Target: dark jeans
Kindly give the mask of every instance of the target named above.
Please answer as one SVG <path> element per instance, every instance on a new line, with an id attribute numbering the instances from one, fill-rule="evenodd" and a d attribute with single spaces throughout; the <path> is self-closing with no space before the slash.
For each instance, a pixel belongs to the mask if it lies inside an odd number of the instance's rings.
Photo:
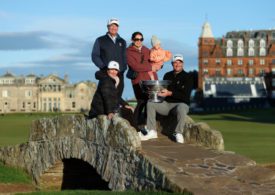
<path id="1" fill-rule="evenodd" d="M 142 91 L 142 90 L 139 84 L 134 84 L 133 87 L 134 92 L 137 102 L 137 104 L 134 113 L 134 120 L 138 122 L 136 123 L 139 125 L 145 123 L 146 117 L 146 106 L 148 99 L 148 95 Z"/>
<path id="2" fill-rule="evenodd" d="M 135 120 L 134 119 L 134 115 L 132 111 L 133 110 L 128 109 L 124 107 L 121 107 L 119 111 L 120 116 L 125 119 L 128 120 L 132 127 L 133 126 L 138 132 L 139 130 L 139 129 L 137 125 L 137 121 Z"/>
<path id="3" fill-rule="evenodd" d="M 119 97 L 122 97 L 122 95 L 124 88 L 124 73 L 121 72 L 119 75 L 120 82 L 117 88 L 118 89 L 118 93 Z"/>

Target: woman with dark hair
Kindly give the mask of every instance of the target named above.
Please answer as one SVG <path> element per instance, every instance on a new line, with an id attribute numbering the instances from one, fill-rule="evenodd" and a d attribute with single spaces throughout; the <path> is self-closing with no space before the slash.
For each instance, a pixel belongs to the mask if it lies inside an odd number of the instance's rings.
<path id="1" fill-rule="evenodd" d="M 143 44 L 143 39 L 144 41 L 143 34 L 140 32 L 134 32 L 131 38 L 132 42 L 130 46 L 126 49 L 127 62 L 129 67 L 130 68 L 135 72 L 137 73 L 137 77 L 132 79 L 132 84 L 136 100 L 137 100 L 137 105 L 135 109 L 134 115 L 134 119 L 140 124 L 142 119 L 141 118 L 142 112 L 146 105 L 148 99 L 148 95 L 143 92 L 140 85 L 140 81 L 145 80 L 149 80 L 151 79 L 149 73 L 149 72 L 153 71 L 153 75 L 155 80 L 158 80 L 156 72 L 155 67 L 151 66 L 149 59 L 150 59 L 150 50 L 146 47 Z"/>

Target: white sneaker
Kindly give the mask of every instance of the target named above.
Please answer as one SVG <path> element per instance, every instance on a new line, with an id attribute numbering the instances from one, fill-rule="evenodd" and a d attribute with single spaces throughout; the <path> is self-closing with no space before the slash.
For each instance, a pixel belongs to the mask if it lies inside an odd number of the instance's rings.
<path id="1" fill-rule="evenodd" d="M 139 130 L 138 135 L 141 141 L 145 141 L 148 140 L 148 137 L 144 135 L 143 135 L 141 131 L 140 132 Z"/>
<path id="2" fill-rule="evenodd" d="M 154 139 L 158 138 L 157 133 L 157 131 L 155 130 L 151 130 L 147 133 L 146 137 L 148 137 L 148 139 Z"/>
<path id="3" fill-rule="evenodd" d="M 148 131 L 146 124 L 144 127 L 140 129 L 140 130 L 143 135 L 147 135 L 149 130 Z"/>
<path id="4" fill-rule="evenodd" d="M 179 143 L 184 143 L 184 139 L 182 134 L 180 133 L 176 133 L 175 138 L 176 138 L 176 142 Z"/>

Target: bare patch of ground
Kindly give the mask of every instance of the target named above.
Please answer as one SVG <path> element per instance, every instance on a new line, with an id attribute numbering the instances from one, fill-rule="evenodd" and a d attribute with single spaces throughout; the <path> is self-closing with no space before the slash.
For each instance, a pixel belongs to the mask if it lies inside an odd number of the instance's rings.
<path id="1" fill-rule="evenodd" d="M 19 192 L 31 192 L 35 191 L 35 187 L 33 185 L 29 184 L 20 184 L 0 183 L 0 194 L 5 194 L 3 193 L 11 194 Z"/>

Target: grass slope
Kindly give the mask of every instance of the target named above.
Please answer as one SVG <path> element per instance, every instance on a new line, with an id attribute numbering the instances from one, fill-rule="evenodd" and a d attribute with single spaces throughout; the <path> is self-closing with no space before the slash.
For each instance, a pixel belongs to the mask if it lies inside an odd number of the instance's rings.
<path id="1" fill-rule="evenodd" d="M 13 168 L 5 166 L 0 162 L 0 183 L 21 183 L 30 184 L 31 182 L 31 178 L 25 172 L 20 169 Z"/>
<path id="2" fill-rule="evenodd" d="M 196 121 L 200 121 L 205 122 L 210 125 L 211 128 L 219 130 L 222 134 L 224 139 L 225 145 L 225 150 L 233 151 L 240 154 L 250 157 L 258 163 L 275 163 L 275 154 L 274 150 L 275 146 L 275 109 L 273 108 L 271 109 L 256 110 L 244 111 L 240 111 L 237 113 L 223 113 L 213 114 L 191 115 L 192 118 Z"/>

